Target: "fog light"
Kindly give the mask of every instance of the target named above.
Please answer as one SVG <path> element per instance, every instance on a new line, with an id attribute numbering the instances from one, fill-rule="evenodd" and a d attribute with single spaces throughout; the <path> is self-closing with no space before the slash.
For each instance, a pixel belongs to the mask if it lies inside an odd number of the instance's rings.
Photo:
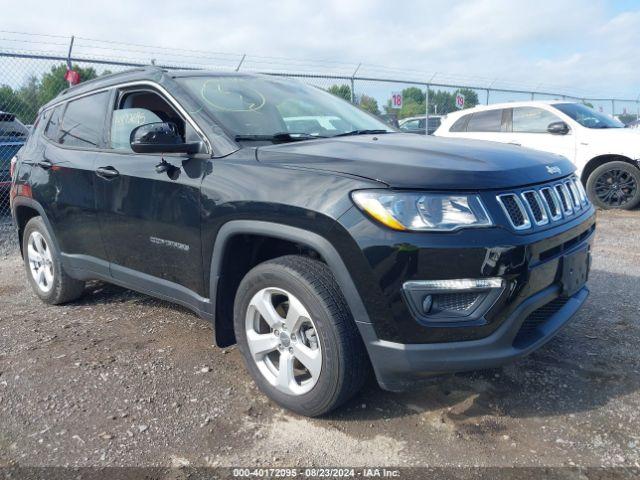
<path id="1" fill-rule="evenodd" d="M 496 277 L 488 277 L 490 278 L 472 279 L 431 280 L 415 281 L 408 281 L 403 284 L 404 289 L 409 290 L 420 289 L 418 290 L 441 291 L 474 290 L 499 289 L 503 287 L 504 283 L 502 278 Z"/>
<path id="2" fill-rule="evenodd" d="M 489 278 L 469 279 L 424 280 L 408 281 L 403 284 L 403 295 L 411 311 L 417 319 L 427 323 L 471 321 L 480 319 L 495 302 L 504 290 L 506 281 L 499 277 L 487 277 Z"/>
<path id="3" fill-rule="evenodd" d="M 422 304 L 423 312 L 425 313 L 429 313 L 431 309 L 433 302 L 433 298 L 431 295 L 427 295 L 424 299 Z"/>

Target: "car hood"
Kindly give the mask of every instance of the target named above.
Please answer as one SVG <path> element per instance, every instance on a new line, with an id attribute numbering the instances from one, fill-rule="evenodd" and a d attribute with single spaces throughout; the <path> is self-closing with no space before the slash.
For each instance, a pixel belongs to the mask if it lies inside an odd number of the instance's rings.
<path id="1" fill-rule="evenodd" d="M 589 129 L 588 134 L 580 138 L 583 145 L 589 145 L 604 150 L 625 155 L 631 155 L 635 159 L 640 158 L 640 129 L 624 128 L 612 128 L 608 129 Z"/>
<path id="2" fill-rule="evenodd" d="M 480 189 L 497 189 L 528 185 L 547 181 L 567 175 L 574 171 L 574 166 L 563 157 L 505 144 L 472 140 L 429 137 L 412 134 L 388 134 L 355 136 L 315 140 L 265 146 L 257 148 L 257 157 L 260 162 L 281 164 L 297 168 L 303 168 L 354 175 L 382 182 L 394 188 L 417 188 L 473 190 Z"/>

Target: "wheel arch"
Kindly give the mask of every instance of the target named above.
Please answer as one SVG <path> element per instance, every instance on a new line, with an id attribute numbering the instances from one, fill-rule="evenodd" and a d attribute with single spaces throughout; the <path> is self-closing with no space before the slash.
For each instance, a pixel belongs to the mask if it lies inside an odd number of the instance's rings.
<path id="1" fill-rule="evenodd" d="M 29 220 L 37 216 L 40 216 L 49 232 L 53 243 L 56 249 L 60 251 L 59 246 L 56 239 L 50 222 L 43 208 L 39 203 L 32 199 L 24 197 L 16 197 L 13 201 L 13 214 L 17 229 L 20 250 L 22 255 L 23 243 L 23 237 L 24 229 Z"/>
<path id="2" fill-rule="evenodd" d="M 639 168 L 638 162 L 626 156 L 617 154 L 602 154 L 594 157 L 588 161 L 582 171 L 581 176 L 581 180 L 582 184 L 586 186 L 587 181 L 592 172 L 600 166 L 610 162 L 617 161 L 622 161 L 631 165 L 637 168 Z"/>
<path id="3" fill-rule="evenodd" d="M 268 241 L 279 241 L 299 246 L 312 255 L 317 254 L 320 260 L 328 265 L 343 293 L 353 316 L 357 324 L 370 323 L 369 317 L 361 298 L 346 266 L 337 250 L 327 239 L 316 233 L 290 225 L 254 220 L 233 220 L 222 226 L 217 235 L 212 254 L 210 270 L 210 293 L 211 311 L 214 315 L 214 325 L 216 344 L 222 347 L 235 343 L 235 336 L 233 332 L 233 307 L 229 311 L 228 304 L 233 305 L 233 301 L 218 301 L 224 295 L 234 294 L 241 279 L 235 278 L 227 271 L 233 252 L 233 240 L 242 237 L 259 238 Z M 275 258 L 282 255 L 276 254 L 270 258 Z M 255 265 L 249 262 L 249 269 Z M 283 254 L 293 253 L 286 250 Z"/>

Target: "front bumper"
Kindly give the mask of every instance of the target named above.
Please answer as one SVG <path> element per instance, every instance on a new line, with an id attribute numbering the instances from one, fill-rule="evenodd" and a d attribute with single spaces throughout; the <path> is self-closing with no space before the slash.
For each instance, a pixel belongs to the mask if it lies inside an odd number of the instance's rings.
<path id="1" fill-rule="evenodd" d="M 380 385 L 387 390 L 402 390 L 417 380 L 439 374 L 495 367 L 530 353 L 550 340 L 571 318 L 588 297 L 588 287 L 567 289 L 563 274 L 568 257 L 591 249 L 594 240 L 595 218 L 593 208 L 582 215 L 556 228 L 530 235 L 512 235 L 497 231 L 472 231 L 446 236 L 403 236 L 413 243 L 400 241 L 397 235 L 389 236 L 386 244 L 372 234 L 362 235 L 361 245 L 373 274 L 362 278 L 360 282 L 370 281 L 370 288 L 361 291 L 370 319 L 356 319 Z M 487 277 L 502 277 L 507 286 L 493 305 L 480 316 L 458 324 L 429 323 L 416 316 L 403 294 L 402 285 L 407 281 Z M 359 225 L 358 231 L 368 231 Z"/>
<path id="2" fill-rule="evenodd" d="M 378 339 L 370 323 L 358 323 L 360 331 L 366 344 L 375 369 L 378 382 L 383 389 L 394 391 L 401 391 L 412 385 L 418 380 L 440 374 L 497 367 L 530 353 L 548 342 L 573 316 L 587 299 L 589 292 L 588 288 L 584 287 L 572 296 L 554 313 L 530 328 L 522 335 L 523 324 L 529 320 L 534 312 L 552 303 L 560 296 L 560 286 L 552 286 L 534 295 L 521 304 L 495 332 L 489 336 L 478 340 L 427 344 L 402 344 Z"/>

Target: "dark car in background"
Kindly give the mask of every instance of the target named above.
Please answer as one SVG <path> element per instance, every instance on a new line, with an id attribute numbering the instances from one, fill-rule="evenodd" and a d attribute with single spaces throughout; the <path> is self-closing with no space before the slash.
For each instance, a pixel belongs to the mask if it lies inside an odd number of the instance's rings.
<path id="1" fill-rule="evenodd" d="M 427 123 L 427 117 L 426 116 L 415 116 L 406 118 L 400 121 L 399 128 L 401 131 L 406 133 L 425 134 L 425 126 Z M 431 135 L 437 130 L 441 123 L 441 116 L 437 115 L 429 115 L 428 122 L 428 134 Z"/>
<path id="2" fill-rule="evenodd" d="M 0 201 L 4 202 L 8 195 L 11 183 L 10 172 L 10 168 L 11 160 L 23 146 L 30 131 L 16 118 L 14 114 L 0 111 Z M 0 211 L 0 215 L 4 212 Z"/>

